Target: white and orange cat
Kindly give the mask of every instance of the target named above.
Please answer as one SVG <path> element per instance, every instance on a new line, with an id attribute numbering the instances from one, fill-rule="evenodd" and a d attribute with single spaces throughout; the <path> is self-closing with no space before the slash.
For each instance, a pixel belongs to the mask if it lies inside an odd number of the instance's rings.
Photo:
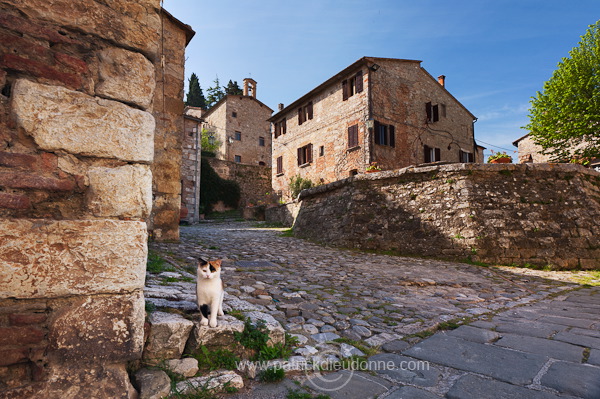
<path id="1" fill-rule="evenodd" d="M 200 324 L 204 326 L 217 327 L 217 315 L 222 316 L 224 315 L 222 307 L 224 292 L 224 284 L 220 277 L 221 271 L 221 260 L 207 261 L 199 258 L 197 268 L 197 285 L 196 290 L 198 307 L 200 311 Z"/>

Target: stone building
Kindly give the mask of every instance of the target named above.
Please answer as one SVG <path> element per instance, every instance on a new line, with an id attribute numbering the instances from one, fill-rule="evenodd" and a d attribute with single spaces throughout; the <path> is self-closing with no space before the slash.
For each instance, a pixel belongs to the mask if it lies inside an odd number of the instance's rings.
<path id="1" fill-rule="evenodd" d="M 544 163 L 551 162 L 551 155 L 543 154 L 541 146 L 535 144 L 531 136 L 528 134 L 513 142 L 513 145 L 518 148 L 519 163 Z M 599 171 L 600 171 L 600 158 L 592 159 L 589 166 Z"/>
<path id="2" fill-rule="evenodd" d="M 203 128 L 209 131 L 220 144 L 216 158 L 221 160 L 251 165 L 271 166 L 271 143 L 270 124 L 267 120 L 274 111 L 256 98 L 256 82 L 250 78 L 244 79 L 243 95 L 227 95 L 203 114 L 204 123 Z"/>
<path id="3" fill-rule="evenodd" d="M 184 126 L 182 138 L 182 147 L 181 184 L 181 207 L 182 205 L 181 219 L 189 223 L 197 223 L 200 219 L 198 211 L 198 207 L 200 198 L 201 148 L 201 137 L 202 109 L 194 107 L 186 107 L 184 115 Z"/>
<path id="4" fill-rule="evenodd" d="M 369 165 L 375 161 L 381 170 L 395 169 L 415 164 L 435 162 L 480 162 L 474 138 L 474 116 L 445 89 L 445 76 L 435 79 L 420 66 L 420 61 L 384 58 L 363 57 L 283 109 L 269 119 L 273 124 L 273 189 L 281 193 L 284 198 L 289 199 L 289 183 L 291 178 L 297 175 L 318 184 L 331 182 L 364 172 Z"/>
<path id="5" fill-rule="evenodd" d="M 159 241 L 179 239 L 179 229 L 182 189 L 181 175 L 182 157 L 182 133 L 184 129 L 184 105 L 183 101 L 184 79 L 185 48 L 194 35 L 194 31 L 189 26 L 182 23 L 163 9 L 161 15 L 161 30 L 163 34 L 163 39 L 161 45 L 161 58 L 154 60 L 156 71 L 156 89 L 153 101 L 153 112 L 156 122 L 156 128 L 154 138 L 154 161 L 152 165 L 153 187 L 153 201 L 152 212 L 148 222 L 148 227 L 152 238 Z"/>
<path id="6" fill-rule="evenodd" d="M 155 140 L 155 131 L 166 138 L 172 130 L 170 115 L 181 114 L 182 91 L 169 91 L 183 84 L 179 68 L 163 72 L 161 60 L 176 55 L 174 62 L 181 62 L 186 35 L 170 28 L 177 23 L 163 11 L 159 0 L 124 1 L 64 0 L 0 0 L 0 398 L 133 398 L 138 396 L 129 380 L 125 364 L 141 357 L 144 339 L 144 286 L 147 252 L 147 220 L 151 212 L 153 184 L 151 166 L 162 139 Z M 164 66 L 172 66 L 167 59 Z"/>

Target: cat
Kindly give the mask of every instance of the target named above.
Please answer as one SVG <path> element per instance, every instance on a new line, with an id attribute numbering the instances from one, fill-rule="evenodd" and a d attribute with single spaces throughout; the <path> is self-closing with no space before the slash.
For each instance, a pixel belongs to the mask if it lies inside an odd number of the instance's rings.
<path id="1" fill-rule="evenodd" d="M 197 271 L 197 283 L 196 290 L 198 307 L 200 311 L 200 324 L 204 326 L 217 327 L 217 315 L 224 316 L 222 305 L 224 294 L 224 284 L 220 277 L 221 271 L 221 260 L 208 261 L 198 258 Z"/>

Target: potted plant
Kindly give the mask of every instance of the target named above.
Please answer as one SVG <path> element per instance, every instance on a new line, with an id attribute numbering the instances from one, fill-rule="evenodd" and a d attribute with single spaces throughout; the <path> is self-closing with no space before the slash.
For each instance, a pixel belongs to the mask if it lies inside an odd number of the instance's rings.
<path id="1" fill-rule="evenodd" d="M 371 162 L 371 164 L 365 169 L 366 173 L 372 173 L 376 172 L 381 171 L 381 168 L 379 167 L 377 162 Z"/>
<path id="2" fill-rule="evenodd" d="M 497 152 L 495 153 L 494 153 L 488 157 L 488 163 L 512 163 L 512 157 L 505 152 Z"/>

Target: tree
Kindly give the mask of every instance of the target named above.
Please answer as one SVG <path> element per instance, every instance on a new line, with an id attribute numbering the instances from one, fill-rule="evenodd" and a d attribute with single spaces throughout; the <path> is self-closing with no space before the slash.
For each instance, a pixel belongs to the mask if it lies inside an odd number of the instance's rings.
<path id="1" fill-rule="evenodd" d="M 237 81 L 233 82 L 231 81 L 233 80 L 229 80 L 228 84 L 224 89 L 226 94 L 229 95 L 243 95 L 243 91 L 242 90 L 239 86 Z"/>
<path id="2" fill-rule="evenodd" d="M 529 130 L 534 142 L 542 147 L 544 154 L 548 154 L 556 161 L 566 161 L 581 158 L 600 157 L 600 20 L 590 26 L 585 35 L 581 37 L 579 45 L 571 50 L 568 58 L 563 58 L 550 79 L 544 85 L 542 92 L 538 92 L 532 99 L 528 125 L 523 128 Z"/>
<path id="3" fill-rule="evenodd" d="M 188 106 L 199 107 L 206 110 L 206 101 L 199 83 L 197 75 L 193 72 L 188 82 L 189 90 L 186 98 L 185 105 Z"/>
<path id="4" fill-rule="evenodd" d="M 222 143 L 214 137 L 214 133 L 206 129 L 202 129 L 201 134 L 201 148 L 203 152 L 216 153 Z"/>
<path id="5" fill-rule="evenodd" d="M 219 82 L 218 76 L 217 76 L 214 82 L 214 86 L 208 88 L 207 91 L 207 105 L 209 108 L 213 106 L 225 96 L 225 93 Z"/>

